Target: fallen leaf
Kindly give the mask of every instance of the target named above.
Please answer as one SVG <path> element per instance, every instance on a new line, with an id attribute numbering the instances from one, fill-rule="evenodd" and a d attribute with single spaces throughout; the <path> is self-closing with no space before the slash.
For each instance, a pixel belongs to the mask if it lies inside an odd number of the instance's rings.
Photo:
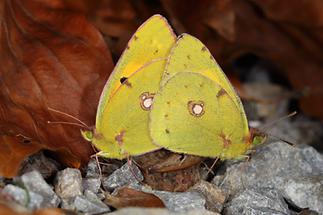
<path id="1" fill-rule="evenodd" d="M 134 207 L 157 208 L 161 208 L 165 207 L 164 203 L 157 197 L 155 195 L 147 193 L 130 188 L 126 187 L 123 187 L 118 189 L 116 193 L 114 195 L 106 194 L 105 203 L 115 208 Z"/>
<path id="2" fill-rule="evenodd" d="M 141 168 L 146 170 L 150 173 L 159 172 L 159 173 L 166 172 L 170 172 L 184 169 L 200 164 L 205 158 L 197 156 L 189 155 L 174 153 L 169 152 L 165 150 L 166 151 L 158 151 L 134 158 Z M 156 156 L 157 154 L 163 156 Z"/>
<path id="3" fill-rule="evenodd" d="M 89 143 L 84 141 L 80 134 L 80 126 L 76 126 L 61 124 L 48 124 L 47 121 L 61 121 L 78 123 L 71 118 L 51 111 L 47 108 L 52 108 L 73 116 L 79 119 L 88 125 L 94 125 L 97 104 L 104 84 L 113 66 L 110 53 L 101 35 L 92 24 L 88 22 L 84 15 L 66 9 L 62 1 L 58 0 L 52 1 L 18 0 L 4 1 L 1 20 L 0 43 L 0 84 L 0 176 L 11 177 L 15 175 L 22 160 L 28 156 L 42 149 L 47 149 L 57 152 L 61 161 L 70 166 L 79 167 L 82 163 L 86 163 L 93 152 Z"/>
<path id="4" fill-rule="evenodd" d="M 181 192 L 185 191 L 191 187 L 200 180 L 199 164 L 205 159 L 197 156 L 173 153 L 169 151 L 165 150 L 159 150 L 154 152 L 148 153 L 134 158 L 135 162 L 141 170 L 144 177 L 144 183 L 154 189 L 160 190 Z"/>

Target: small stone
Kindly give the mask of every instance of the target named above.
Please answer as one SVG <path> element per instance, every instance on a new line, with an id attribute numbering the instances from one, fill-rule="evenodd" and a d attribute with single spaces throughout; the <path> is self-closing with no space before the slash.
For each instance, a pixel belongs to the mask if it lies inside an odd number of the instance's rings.
<path id="1" fill-rule="evenodd" d="M 245 162 L 239 162 L 229 161 L 218 171 L 218 175 L 213 178 L 213 183 L 217 185 L 228 194 L 229 199 L 246 190 L 253 189 L 255 193 L 259 193 L 265 187 L 273 189 L 282 194 L 284 198 L 289 199 L 299 208 L 316 208 L 316 210 L 321 210 L 316 201 L 322 201 L 322 194 L 319 194 L 319 191 L 313 192 L 309 198 L 310 190 L 300 196 L 300 192 L 309 189 L 318 189 L 319 183 L 312 178 L 323 178 L 323 155 L 319 154 L 314 148 L 305 145 L 295 146 L 291 146 L 282 142 L 275 142 L 259 147 L 255 153 L 253 153 L 250 160 Z M 308 199 L 297 199 L 306 196 L 308 196 Z M 310 198 L 313 202 L 308 202 Z"/>
<path id="2" fill-rule="evenodd" d="M 106 215 L 127 215 L 131 214 L 150 215 L 220 215 L 219 213 L 215 213 L 204 209 L 194 209 L 189 211 L 181 212 L 177 212 L 169 211 L 168 209 L 154 208 L 153 209 L 147 208 L 139 208 L 132 207 L 128 208 L 123 208 L 111 213 L 105 214 Z"/>
<path id="3" fill-rule="evenodd" d="M 84 196 L 90 201 L 99 205 L 101 205 L 101 207 L 105 207 L 108 205 L 106 205 L 101 201 L 96 194 L 89 190 L 87 190 L 84 192 Z"/>
<path id="4" fill-rule="evenodd" d="M 236 162 L 232 161 L 226 162 L 222 169 L 220 168 L 219 172 L 223 172 L 222 175 L 214 176 L 213 183 L 217 185 L 230 196 L 245 189 L 256 187 L 271 187 L 281 191 L 283 191 L 289 179 L 302 177 L 323 176 L 323 155 L 319 154 L 315 149 L 309 146 L 291 146 L 282 142 L 275 142 L 259 147 L 256 152 L 251 155 L 251 160 L 244 162 Z"/>
<path id="5" fill-rule="evenodd" d="M 2 195 L 7 195 L 14 199 L 15 201 L 21 205 L 33 210 L 36 209 L 47 206 L 44 203 L 44 198 L 40 195 L 36 193 L 32 192 L 30 192 L 27 190 L 20 188 L 20 187 L 9 184 L 4 187 L 4 189 L 0 191 Z"/>
<path id="6" fill-rule="evenodd" d="M 162 200 L 165 205 L 169 210 L 177 212 L 182 211 L 189 211 L 195 209 L 205 209 L 206 200 L 205 199 L 200 193 L 196 191 L 178 192 L 170 192 L 166 191 L 152 190 L 151 188 L 144 186 L 140 184 L 132 184 L 128 187 L 144 192 L 153 194 Z"/>
<path id="7" fill-rule="evenodd" d="M 50 187 L 39 172 L 34 170 L 34 171 L 26 173 L 20 177 L 16 178 L 15 177 L 15 181 L 22 184 L 29 192 L 33 192 L 40 195 L 44 198 L 44 200 L 41 205 L 41 207 L 56 207 L 59 205 L 60 201 L 59 197 L 56 194 L 53 190 L 51 186 Z"/>
<path id="8" fill-rule="evenodd" d="M 95 159 L 91 159 L 88 163 L 86 169 L 86 177 L 99 177 L 100 175 L 100 173 L 98 167 L 97 161 Z"/>
<path id="9" fill-rule="evenodd" d="M 56 193 L 63 199 L 67 200 L 75 197 L 79 195 L 82 195 L 83 190 L 82 183 L 82 179 L 81 172 L 77 169 L 70 168 L 66 168 L 58 173 L 56 177 L 55 190 Z"/>
<path id="10" fill-rule="evenodd" d="M 206 181 L 200 181 L 200 182 L 194 185 L 190 190 L 192 191 L 196 191 L 202 194 L 206 200 L 206 209 L 210 210 L 211 211 L 221 213 L 222 210 L 226 199 L 226 197 L 222 190 L 213 184 L 210 183 Z"/>
<path id="11" fill-rule="evenodd" d="M 161 199 L 167 208 L 172 211 L 189 211 L 195 209 L 205 209 L 206 200 L 204 198 L 201 194 L 195 191 L 179 192 L 156 191 L 151 192 Z"/>
<path id="12" fill-rule="evenodd" d="M 105 203 L 99 204 L 97 201 L 93 202 L 88 199 L 84 196 L 76 196 L 75 200 L 74 201 L 74 205 L 77 211 L 79 212 L 91 214 L 99 214 L 103 213 L 108 212 L 110 211 L 109 207 L 104 204 Z"/>
<path id="13" fill-rule="evenodd" d="M 93 192 L 94 193 L 98 193 L 101 185 L 101 180 L 98 178 L 84 178 L 83 181 L 83 189 L 85 190 L 89 190 Z"/>
<path id="14" fill-rule="evenodd" d="M 246 190 L 240 193 L 232 199 L 226 207 L 225 206 L 224 214 L 243 214 L 256 215 L 260 214 L 265 215 L 273 215 L 271 214 L 279 215 L 283 215 L 290 214 L 288 206 L 284 201 L 283 197 L 275 190 L 271 188 L 256 189 L 258 190 L 250 189 Z"/>
<path id="15" fill-rule="evenodd" d="M 103 186 L 105 189 L 110 191 L 115 189 L 115 188 L 123 186 L 127 184 L 136 183 L 134 184 L 138 183 L 138 180 L 141 181 L 143 180 L 143 177 L 139 169 L 136 165 L 131 165 L 131 166 L 127 163 L 115 171 L 109 176 L 105 178 L 103 178 L 102 182 Z"/>
<path id="16" fill-rule="evenodd" d="M 60 206 L 63 210 L 64 209 L 72 211 L 75 211 L 76 209 L 75 205 L 74 204 L 74 199 L 70 199 L 68 200 L 62 199 L 62 201 Z"/>
<path id="17" fill-rule="evenodd" d="M 59 166 L 59 165 L 56 161 L 45 156 L 43 152 L 40 152 L 30 156 L 22 162 L 19 172 L 19 175 L 23 175 L 25 173 L 30 172 L 34 170 L 36 170 L 46 179 L 54 175 L 58 172 Z"/>
<path id="18" fill-rule="evenodd" d="M 323 176 L 319 177 L 305 177 L 290 179 L 286 184 L 284 191 L 284 195 L 286 199 L 301 208 L 308 208 L 321 214 L 323 214 Z"/>

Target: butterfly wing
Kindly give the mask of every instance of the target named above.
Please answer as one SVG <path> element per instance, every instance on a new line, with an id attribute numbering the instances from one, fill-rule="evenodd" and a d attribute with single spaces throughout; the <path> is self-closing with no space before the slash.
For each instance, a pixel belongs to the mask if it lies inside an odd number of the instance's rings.
<path id="1" fill-rule="evenodd" d="M 179 72 L 194 72 L 202 74 L 212 80 L 219 84 L 231 97 L 238 107 L 242 117 L 246 118 L 243 123 L 247 124 L 246 116 L 240 99 L 237 95 L 233 87 L 230 83 L 228 79 L 211 54 L 204 44 L 196 38 L 188 34 L 182 34 L 179 38 L 174 46 L 171 51 L 165 71 L 163 79 L 161 85 L 165 83 L 174 75 Z"/>
<path id="2" fill-rule="evenodd" d="M 153 144 L 150 138 L 148 127 L 148 116 L 153 97 L 159 88 L 160 83 L 164 69 L 165 64 L 165 60 L 160 60 L 158 61 L 152 62 L 133 74 L 115 91 L 115 95 L 110 99 L 109 104 L 106 108 L 102 117 L 102 125 L 96 129 L 92 142 L 96 147 L 102 151 L 101 156 L 112 158 L 122 159 L 129 155 L 133 156 L 142 154 L 161 148 Z"/>
<path id="3" fill-rule="evenodd" d="M 160 15 L 154 15 L 141 25 L 132 37 L 109 78 L 105 86 L 101 95 L 97 111 L 96 122 L 96 127 L 100 127 L 102 122 L 102 115 L 104 114 L 107 104 L 116 91 L 120 86 L 122 81 L 123 81 L 134 73 L 146 64 L 154 60 L 167 57 L 171 48 L 175 42 L 176 37 L 166 19 Z"/>
<path id="4" fill-rule="evenodd" d="M 249 146 L 249 142 L 246 140 L 248 136 L 248 128 L 244 122 L 244 119 L 240 113 L 239 109 L 230 95 L 225 91 L 224 87 L 207 77 L 198 73 L 186 72 L 178 72 L 171 77 L 161 88 L 154 98 L 153 108 L 150 113 L 150 133 L 154 143 L 167 149 L 176 152 L 208 157 L 219 157 L 224 159 L 233 158 L 245 153 Z"/>

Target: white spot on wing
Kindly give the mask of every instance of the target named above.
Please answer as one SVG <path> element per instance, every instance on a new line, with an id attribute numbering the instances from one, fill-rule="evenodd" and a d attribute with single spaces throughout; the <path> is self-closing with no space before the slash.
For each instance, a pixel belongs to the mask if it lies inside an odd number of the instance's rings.
<path id="1" fill-rule="evenodd" d="M 152 105 L 153 99 L 152 97 L 147 97 L 149 98 L 145 98 L 143 101 L 143 105 L 146 109 L 150 109 L 151 105 Z"/>
<path id="2" fill-rule="evenodd" d="M 205 107 L 203 102 L 201 101 L 189 101 L 188 104 L 188 109 L 191 115 L 198 117 L 199 117 L 203 115 L 205 111 Z"/>
<path id="3" fill-rule="evenodd" d="M 203 112 L 203 108 L 202 105 L 198 104 L 196 104 L 194 105 L 192 110 L 194 114 L 199 115 Z"/>
<path id="4" fill-rule="evenodd" d="M 147 111 L 150 110 L 151 107 L 153 102 L 154 94 L 154 93 L 145 92 L 141 94 L 139 98 L 140 98 L 140 105 L 142 109 Z"/>

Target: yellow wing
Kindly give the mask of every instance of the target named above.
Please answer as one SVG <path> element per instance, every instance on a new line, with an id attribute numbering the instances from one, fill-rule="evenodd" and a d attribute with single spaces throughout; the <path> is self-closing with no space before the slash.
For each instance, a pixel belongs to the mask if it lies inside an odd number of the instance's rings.
<path id="1" fill-rule="evenodd" d="M 105 157 L 112 158 L 122 159 L 128 156 L 133 156 L 142 154 L 161 148 L 153 144 L 149 136 L 148 123 L 148 116 L 153 98 L 159 87 L 163 72 L 166 60 L 158 60 L 147 65 L 133 74 L 115 91 L 115 95 L 111 98 L 107 107 L 106 107 L 102 116 L 102 122 L 100 127 L 96 128 L 92 140 L 91 140 L 95 147 L 101 150 L 100 155 Z"/>
<path id="2" fill-rule="evenodd" d="M 97 111 L 96 122 L 96 128 L 100 127 L 102 122 L 102 116 L 109 101 L 124 80 L 146 64 L 156 59 L 167 57 L 171 48 L 175 42 L 176 37 L 166 19 L 160 15 L 154 15 L 141 25 L 132 37 L 109 78 L 105 86 L 101 95 Z"/>
<path id="3" fill-rule="evenodd" d="M 237 105 L 225 89 L 215 81 L 198 73 L 184 72 L 177 72 L 164 84 L 156 95 L 154 99 L 153 107 L 150 113 L 150 122 L 149 124 L 150 134 L 154 143 L 171 151 L 207 157 L 219 157 L 223 159 L 237 158 L 240 155 L 244 154 L 250 146 L 250 142 L 248 141 L 249 133 L 248 127 L 245 122 L 245 118 L 240 113 Z"/>
<path id="4" fill-rule="evenodd" d="M 169 79 L 179 72 L 194 72 L 202 74 L 212 80 L 219 84 L 232 98 L 238 107 L 242 117 L 245 119 L 243 123 L 247 126 L 247 121 L 245 113 L 240 99 L 237 95 L 233 87 L 230 83 L 226 76 L 217 63 L 209 51 L 206 47 L 201 41 L 194 37 L 188 34 L 182 34 L 179 38 L 174 46 L 171 51 L 169 56 L 161 86 L 166 83 Z"/>

